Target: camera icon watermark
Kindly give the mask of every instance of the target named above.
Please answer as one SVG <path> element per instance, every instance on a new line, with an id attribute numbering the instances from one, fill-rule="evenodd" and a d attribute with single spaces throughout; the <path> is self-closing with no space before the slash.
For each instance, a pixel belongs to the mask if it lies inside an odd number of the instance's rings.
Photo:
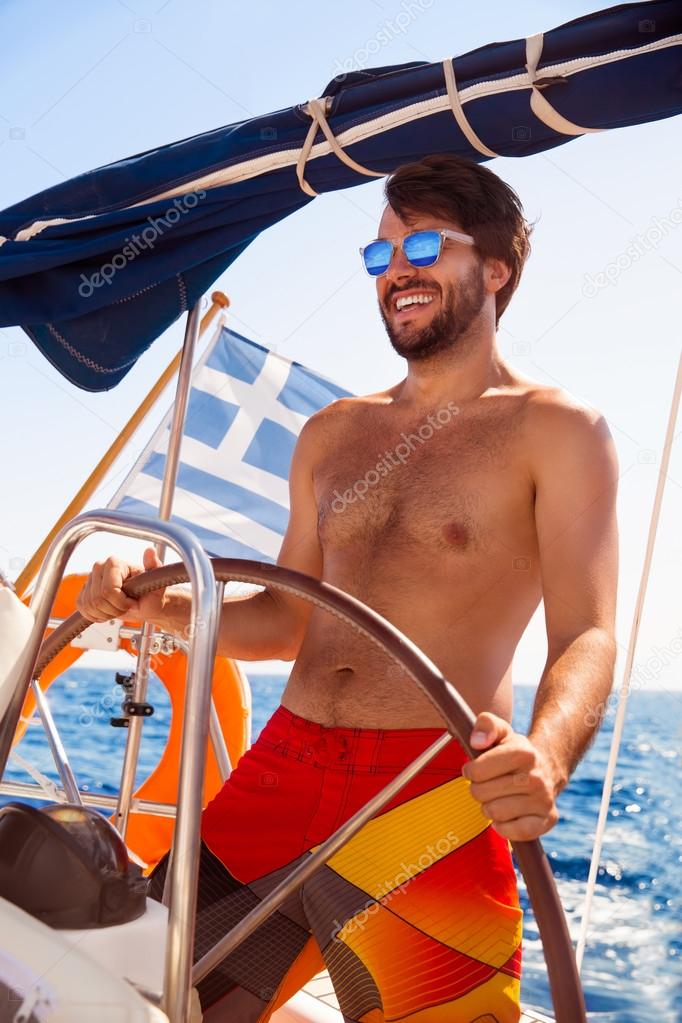
<path id="1" fill-rule="evenodd" d="M 637 461 L 641 464 L 656 464 L 656 452 L 650 449 L 642 449 L 637 452 Z"/>
<path id="2" fill-rule="evenodd" d="M 529 141 L 531 138 L 531 130 L 530 126 L 525 126 L 514 126 L 512 130 L 512 139 L 515 141 Z"/>
<path id="3" fill-rule="evenodd" d="M 270 126 L 266 126 L 260 129 L 259 136 L 262 141 L 276 141 L 278 136 L 277 128 Z"/>
<path id="4" fill-rule="evenodd" d="M 525 571 L 530 570 L 531 561 L 527 558 L 522 556 L 514 558 L 512 563 L 514 570 Z"/>
<path id="5" fill-rule="evenodd" d="M 261 772 L 259 776 L 259 784 L 264 787 L 278 787 L 278 775 L 274 772 Z"/>
<path id="6" fill-rule="evenodd" d="M 512 351 L 515 356 L 529 356 L 531 353 L 531 344 L 523 341 L 515 341 L 512 345 Z"/>
<path id="7" fill-rule="evenodd" d="M 433 6 L 435 0 L 402 0 L 400 9 L 393 18 L 386 19 L 373 36 L 365 40 L 364 44 L 356 49 L 353 54 L 343 59 L 336 58 L 332 77 L 338 82 L 344 82 L 349 74 L 362 70 L 370 64 L 376 64 L 377 54 L 400 35 L 405 35 L 419 17 Z"/>

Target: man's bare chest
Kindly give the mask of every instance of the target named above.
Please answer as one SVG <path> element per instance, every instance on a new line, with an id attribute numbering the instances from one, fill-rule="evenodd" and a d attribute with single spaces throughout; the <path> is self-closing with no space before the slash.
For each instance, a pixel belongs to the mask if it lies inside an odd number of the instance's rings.
<path id="1" fill-rule="evenodd" d="M 359 417 L 346 431 L 338 431 L 330 448 L 318 464 L 315 473 L 319 535 L 324 551 L 359 546 L 376 555 L 383 544 L 393 552 L 405 548 L 436 553 L 456 559 L 490 549 L 491 542 L 514 543 L 528 537 L 532 514 L 532 489 L 525 469 L 519 415 L 498 413 L 472 414 L 441 411 L 408 423 L 375 414 Z"/>

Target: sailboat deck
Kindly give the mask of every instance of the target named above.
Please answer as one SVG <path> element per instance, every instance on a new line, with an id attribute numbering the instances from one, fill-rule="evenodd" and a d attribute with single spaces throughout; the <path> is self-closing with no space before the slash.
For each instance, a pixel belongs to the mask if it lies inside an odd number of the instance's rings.
<path id="1" fill-rule="evenodd" d="M 328 971 L 322 971 L 309 981 L 302 990 L 335 1009 L 339 1010 L 339 1004 L 334 992 L 333 986 Z M 550 1017 L 538 1013 L 533 1010 L 525 1010 L 519 1023 L 554 1023 Z"/>

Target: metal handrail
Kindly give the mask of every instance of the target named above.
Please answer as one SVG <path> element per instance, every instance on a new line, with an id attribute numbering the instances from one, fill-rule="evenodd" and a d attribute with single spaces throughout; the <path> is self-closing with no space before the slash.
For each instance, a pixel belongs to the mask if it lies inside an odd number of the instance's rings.
<path id="1" fill-rule="evenodd" d="M 49 615 L 68 562 L 76 546 L 94 532 L 103 531 L 164 544 L 174 549 L 181 558 L 192 592 L 191 634 L 194 638 L 189 650 L 182 750 L 179 773 L 178 806 L 174 838 L 175 855 L 170 880 L 169 921 L 165 960 L 163 1007 L 171 1023 L 184 1023 L 189 1013 L 193 940 L 196 911 L 199 848 L 197 840 L 200 824 L 213 666 L 217 634 L 218 612 L 215 579 L 210 561 L 198 541 L 190 531 L 176 524 L 123 513 L 102 510 L 80 516 L 62 528 L 48 550 L 38 578 L 31 603 L 34 625 L 17 669 L 17 685 L 0 724 L 0 779 L 4 773 L 26 694 L 33 677 Z"/>
<path id="2" fill-rule="evenodd" d="M 5 780 L 0 783 L 0 795 L 5 795 L 17 798 L 48 802 L 54 798 L 36 783 L 17 782 Z M 144 799 L 134 798 L 131 807 L 131 813 L 142 813 L 151 816 L 174 819 L 176 815 L 176 804 L 158 802 Z M 80 801 L 84 806 L 99 807 L 103 809 L 115 810 L 118 797 L 103 793 L 79 790 Z M 57 793 L 67 801 L 67 793 L 62 789 L 57 788 Z"/>
<path id="3" fill-rule="evenodd" d="M 32 680 L 32 688 L 41 724 L 45 732 L 62 785 L 65 797 L 72 803 L 110 808 L 117 812 L 120 805 L 120 795 L 113 797 L 102 794 L 100 800 L 93 800 L 92 794 L 79 789 L 50 709 L 46 695 L 36 680 Z M 211 696 L 209 727 L 209 737 L 221 780 L 225 781 L 231 774 L 232 764 L 213 696 Z M 131 796 L 127 812 L 148 813 L 174 818 L 176 814 L 176 804 L 161 804 L 156 801 L 142 800 Z M 0 782 L 0 794 L 21 795 L 25 798 L 40 798 L 35 793 L 44 793 L 40 786 L 20 783 Z M 189 653 L 189 643 L 162 630 L 156 630 L 155 638 L 172 640 L 173 646 L 187 657 Z M 122 626 L 119 630 L 120 637 L 129 639 L 138 638 L 141 634 L 140 628 Z M 47 626 L 53 630 L 61 626 L 66 619 L 50 617 Z M 224 583 L 218 583 L 216 598 L 219 607 L 222 603 Z M 164 806 L 163 812 L 150 808 Z"/>
<path id="4" fill-rule="evenodd" d="M 70 802 L 82 805 L 80 794 L 76 780 L 52 714 L 46 697 L 38 682 L 33 679 L 31 686 L 42 725 L 46 734 L 49 746 L 63 786 Z"/>

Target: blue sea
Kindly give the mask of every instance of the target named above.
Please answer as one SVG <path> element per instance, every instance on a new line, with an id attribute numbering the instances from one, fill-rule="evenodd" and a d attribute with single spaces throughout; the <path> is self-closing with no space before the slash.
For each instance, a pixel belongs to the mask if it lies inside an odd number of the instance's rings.
<path id="1" fill-rule="evenodd" d="M 610 812 L 583 974 L 590 1019 L 602 1023 L 677 1023 L 682 1020 L 682 811 L 680 775 L 682 764 L 682 693 L 637 691 L 632 694 Z M 114 670 L 71 669 L 50 690 L 51 705 L 80 787 L 115 794 L 126 732 L 109 727 L 109 717 L 118 713 L 122 690 L 114 684 Z M 577 934 L 614 715 L 612 707 L 600 733 L 560 799 L 561 821 L 544 839 L 573 935 Z M 527 912 L 525 924 L 523 1002 L 548 1011 L 550 1004 L 541 948 L 531 912 Z M 155 715 L 146 721 L 140 764 L 140 781 L 152 770 L 162 751 L 170 715 L 166 691 L 155 681 L 149 698 L 155 705 Z M 286 678 L 279 675 L 254 675 L 252 679 L 254 739 L 279 702 Z M 48 776 L 57 780 L 40 726 L 32 726 L 18 751 Z M 515 726 L 527 730 L 534 690 L 520 686 L 515 689 Z M 7 774 L 15 780 L 30 780 L 15 763 Z"/>

